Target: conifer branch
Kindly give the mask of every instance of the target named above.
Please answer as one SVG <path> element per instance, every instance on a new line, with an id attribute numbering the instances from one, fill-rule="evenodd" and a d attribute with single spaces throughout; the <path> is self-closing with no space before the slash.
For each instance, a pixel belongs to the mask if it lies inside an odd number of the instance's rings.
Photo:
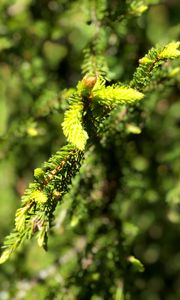
<path id="1" fill-rule="evenodd" d="M 94 104 L 98 103 L 105 108 L 108 108 L 107 116 L 110 110 L 119 105 L 128 104 L 133 104 L 142 99 L 145 96 L 137 90 L 128 87 L 120 86 L 116 85 L 105 87 L 105 80 L 101 77 L 97 78 L 95 77 L 86 75 L 83 80 L 78 83 L 77 87 L 77 91 L 71 99 L 69 109 L 65 113 L 64 121 L 62 124 L 63 131 L 68 141 L 79 149 L 83 151 L 86 145 L 88 135 L 85 129 L 84 130 L 85 126 L 83 118 L 83 114 L 86 114 L 88 106 L 92 106 L 92 113 Z"/>
<path id="2" fill-rule="evenodd" d="M 88 137 L 84 120 L 84 116 L 90 112 L 94 115 L 99 125 L 101 122 L 101 116 L 98 120 L 96 109 L 97 104 L 108 110 L 104 116 L 107 117 L 112 109 L 120 105 L 129 105 L 134 104 L 141 100 L 145 95 L 141 92 L 156 76 L 156 71 L 165 60 L 175 58 L 180 55 L 179 46 L 180 42 L 173 42 L 162 48 L 156 49 L 151 49 L 145 57 L 140 60 L 140 65 L 137 69 L 129 86 L 112 85 L 105 87 L 105 79 L 101 76 L 93 76 L 87 75 L 77 84 L 77 88 L 71 96 L 69 102 L 69 107 L 65 114 L 62 125 L 65 136 L 70 144 L 64 147 L 50 158 L 48 162 L 44 163 L 43 167 L 35 169 L 34 176 L 34 182 L 30 184 L 22 199 L 22 207 L 17 210 L 15 220 L 15 228 L 11 234 L 6 238 L 4 245 L 5 249 L 0 259 L 0 263 L 6 261 L 11 254 L 22 244 L 25 239 L 30 239 L 37 231 L 37 243 L 42 247 L 47 248 L 47 233 L 52 224 L 53 218 L 53 214 L 57 204 L 62 198 L 67 191 L 71 180 L 79 169 Z M 132 133 L 132 128 L 129 129 Z"/>
<path id="3" fill-rule="evenodd" d="M 93 0 L 88 3 L 89 4 L 90 18 L 91 25 L 94 29 L 94 34 L 89 44 L 84 50 L 84 60 L 82 66 L 82 74 L 101 76 L 108 78 L 109 69 L 107 64 L 107 60 L 105 56 L 105 52 L 107 45 L 107 30 L 104 29 L 102 25 L 103 19 L 105 18 L 107 9 L 107 1 L 105 0 L 99 0 L 97 1 Z"/>
<path id="4" fill-rule="evenodd" d="M 53 222 L 53 214 L 56 206 L 63 196 L 67 191 L 72 178 L 75 176 L 80 167 L 83 156 L 83 152 L 69 144 L 63 148 L 50 158 L 48 162 L 44 163 L 43 167 L 35 169 L 34 174 L 34 182 L 30 184 L 22 198 L 22 207 L 17 210 L 15 220 L 15 228 L 11 234 L 6 239 L 4 245 L 5 249 L 0 258 L 0 263 L 5 262 L 14 251 L 22 244 L 25 239 L 30 239 L 37 231 L 37 241 L 40 247 L 47 248 L 47 233 Z"/>
<path id="5" fill-rule="evenodd" d="M 0 82 L 0 113 L 2 120 L 0 127 L 0 153 L 2 177 L 2 218 L 6 214 L 9 204 L 5 200 L 13 201 L 14 187 L 20 195 L 24 192 L 15 215 L 14 229 L 5 239 L 0 262 L 3 263 L 20 248 L 22 253 L 8 265 L 2 266 L 0 297 L 11 299 L 32 299 L 40 297 L 46 299 L 109 299 L 120 300 L 161 298 L 171 289 L 171 298 L 176 299 L 177 291 L 169 288 L 164 291 L 162 277 L 173 282 L 177 274 L 176 257 L 178 211 L 180 201 L 179 162 L 179 130 L 178 73 L 180 69 L 178 61 L 170 62 L 180 55 L 180 42 L 171 42 L 166 45 L 153 48 L 139 61 L 139 65 L 133 74 L 135 60 L 147 45 L 164 42 L 164 33 L 167 28 L 165 40 L 178 39 L 178 30 L 176 4 L 168 5 L 170 1 L 154 0 L 100 0 L 44 1 L 48 4 L 41 7 L 41 1 L 16 1 L 4 0 L 0 8 L 1 14 L 0 29 L 0 51 L 1 57 Z M 34 178 L 25 190 L 22 175 L 29 165 L 34 165 L 45 153 L 49 153 L 52 142 L 62 138 L 62 131 L 57 135 L 59 122 L 68 144 L 60 149 L 46 162 L 34 170 Z M 51 233 L 56 236 L 51 242 L 50 253 L 42 253 L 35 247 L 23 250 L 23 244 L 34 238 L 38 246 L 47 250 L 48 238 Z M 139 280 L 136 273 L 145 271 L 145 276 Z M 2 233 L 9 222 L 2 219 Z M 164 274 L 158 267 L 165 263 Z M 138 20 L 148 8 L 152 9 Z M 149 274 L 148 270 L 152 265 L 154 271 Z M 165 238 L 163 234 L 168 228 L 169 232 Z M 28 264 L 35 258 L 37 264 Z M 37 276 L 32 273 L 41 269 Z M 168 264 L 163 260 L 169 256 Z M 153 29 L 159 24 L 158 32 Z M 82 80 L 79 73 L 80 67 L 82 71 Z M 47 269 L 48 260 L 52 266 Z M 16 174 L 19 179 L 15 185 Z M 148 248 L 144 242 L 148 239 Z M 160 21 L 157 16 L 162 13 Z M 170 23 L 174 24 L 168 29 Z"/>
<path id="6" fill-rule="evenodd" d="M 156 81 L 158 78 L 159 73 L 158 72 L 161 67 L 162 64 L 169 59 L 173 59 L 179 57 L 180 55 L 180 51 L 178 50 L 180 43 L 180 42 L 172 42 L 163 47 L 157 48 L 153 48 L 142 58 L 139 61 L 140 64 L 136 70 L 133 76 L 133 80 L 130 82 L 130 86 L 139 90 L 142 91 L 149 86 L 149 85 L 152 81 Z"/>
<path id="7" fill-rule="evenodd" d="M 53 218 L 53 214 L 57 204 L 62 198 L 67 191 L 71 180 L 79 169 L 83 155 L 83 151 L 87 141 L 88 135 L 84 128 L 84 121 L 83 117 L 87 112 L 88 107 L 92 104 L 98 104 L 108 109 L 106 116 L 109 116 L 109 110 L 111 110 L 119 105 L 129 104 L 134 104 L 143 98 L 144 94 L 133 88 L 124 86 L 114 85 L 106 87 L 104 79 L 100 77 L 86 75 L 78 84 L 76 90 L 69 100 L 69 108 L 65 113 L 64 121 L 62 125 L 64 133 L 68 140 L 71 144 L 64 147 L 50 158 L 48 162 L 44 163 L 43 167 L 35 169 L 34 176 L 35 178 L 33 183 L 31 183 L 22 198 L 22 207 L 17 210 L 15 220 L 15 228 L 11 234 L 6 238 L 4 245 L 5 249 L 0 259 L 0 263 L 5 262 L 14 251 L 22 244 L 25 239 L 30 239 L 37 231 L 37 241 L 40 247 L 47 248 L 47 233 L 52 224 Z M 180 51 L 177 50 L 179 43 L 170 43 L 164 48 L 158 51 L 153 49 L 140 61 L 140 65 L 135 74 L 131 86 L 139 87 L 139 80 L 146 75 L 144 87 L 149 78 L 149 63 L 153 71 L 159 65 L 159 61 L 169 58 L 173 58 L 179 56 Z"/>

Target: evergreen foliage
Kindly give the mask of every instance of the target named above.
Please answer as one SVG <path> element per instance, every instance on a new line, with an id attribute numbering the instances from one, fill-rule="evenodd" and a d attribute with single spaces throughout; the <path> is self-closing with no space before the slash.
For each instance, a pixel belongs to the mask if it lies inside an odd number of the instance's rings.
<path id="1" fill-rule="evenodd" d="M 39 246 L 42 247 L 47 248 L 47 232 L 53 220 L 53 213 L 56 207 L 57 203 L 62 197 L 67 190 L 72 178 L 79 169 L 82 156 L 82 153 L 72 146 L 69 145 L 64 147 L 49 159 L 49 161 L 45 163 L 43 168 L 36 168 L 34 174 L 35 178 L 34 182 L 30 184 L 28 189 L 26 190 L 22 199 L 22 207 L 17 210 L 15 220 L 15 230 L 7 238 L 5 242 L 5 248 L 6 248 L 1 257 L 0 263 L 2 263 L 9 258 L 9 257 L 23 241 L 26 238 L 30 239 L 33 234 L 38 231 L 37 240 Z"/>
<path id="2" fill-rule="evenodd" d="M 180 56 L 180 52 L 178 48 L 180 44 L 179 42 L 171 42 L 164 47 L 157 49 L 153 48 L 149 51 L 147 55 L 139 60 L 140 64 L 135 73 L 134 74 L 133 79 L 131 83 L 131 86 L 135 87 L 140 90 L 142 90 L 147 87 L 153 81 L 151 80 L 155 80 L 159 79 L 159 67 L 162 63 L 168 59 L 173 59 Z"/>
<path id="3" fill-rule="evenodd" d="M 179 178 L 180 160 L 178 92 L 180 44 L 177 40 L 180 27 L 176 23 L 178 5 L 156 0 L 111 1 L 105 0 L 63 1 L 4 0 L 0 6 L 0 56 L 1 100 L 0 104 L 2 123 L 0 127 L 0 166 L 2 185 L 2 233 L 4 242 L 0 259 L 2 267 L 0 300 L 12 299 L 101 300 L 143 300 L 179 300 L 179 255 L 177 248 L 179 237 L 179 215 L 180 191 Z M 165 34 L 152 32 L 154 24 L 159 22 L 159 10 L 162 10 L 162 23 L 159 28 Z M 8 234 L 12 225 L 9 210 L 15 213 L 14 229 Z M 18 199 L 21 195 L 21 207 Z M 164 30 L 166 21 L 168 29 Z"/>

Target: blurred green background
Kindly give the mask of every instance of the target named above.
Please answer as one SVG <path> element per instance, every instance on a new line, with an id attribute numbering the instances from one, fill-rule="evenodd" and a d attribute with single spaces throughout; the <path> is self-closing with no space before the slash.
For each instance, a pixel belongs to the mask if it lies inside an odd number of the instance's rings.
<path id="1" fill-rule="evenodd" d="M 81 66 L 83 58 L 83 50 L 92 39 L 95 29 L 89 22 L 89 12 L 87 8 L 87 1 L 14 0 L 1 0 L 0 5 L 0 187 L 1 194 L 0 229 L 1 242 L 13 227 L 15 210 L 20 206 L 20 198 L 33 175 L 34 168 L 38 166 L 66 142 L 62 133 L 61 124 L 66 106 L 66 99 L 77 82 L 81 77 Z M 179 224 L 180 184 L 179 178 L 180 162 L 180 119 L 179 84 L 176 80 L 173 87 L 168 84 L 151 94 L 144 105 L 144 111 L 149 113 L 142 135 L 128 141 L 123 158 L 126 163 L 121 170 L 123 187 L 117 194 L 116 199 L 110 209 L 120 216 L 125 240 L 130 250 L 145 265 L 145 273 L 136 274 L 128 279 L 130 284 L 129 288 L 133 300 L 180 300 L 180 228 Z M 121 288 L 121 282 L 111 280 L 111 271 L 107 277 L 107 281 L 99 280 L 98 261 L 95 269 L 85 275 L 79 265 L 79 256 L 86 243 L 85 235 L 94 239 L 93 227 L 88 226 L 88 214 L 92 216 L 95 229 L 103 219 L 101 215 L 102 187 L 99 178 L 103 178 L 103 169 L 94 170 L 98 161 L 92 159 L 88 170 L 88 163 L 84 168 L 86 172 L 85 186 L 92 189 L 90 197 L 82 187 L 79 191 L 84 197 L 94 199 L 89 206 L 80 199 L 81 206 L 75 209 L 74 215 L 68 211 L 72 201 L 68 198 L 57 211 L 55 223 L 49 243 L 49 252 L 45 253 L 33 242 L 29 243 L 10 261 L 0 267 L 0 300 L 15 299 L 90 299 L 94 300 L 109 299 L 121 300 L 117 290 Z M 149 48 L 157 44 L 163 44 L 179 38 L 180 30 L 179 18 L 180 4 L 178 0 L 165 1 L 148 1 L 153 5 L 140 17 L 133 16 L 117 24 L 113 29 L 107 25 L 108 41 L 106 56 L 111 73 L 111 81 L 129 82 L 138 63 L 138 59 L 146 53 Z M 104 233 L 99 241 L 100 247 L 109 249 L 106 258 L 104 250 L 102 257 L 97 259 L 107 262 L 107 267 L 117 272 L 112 258 L 116 255 L 111 248 L 117 233 L 109 228 L 108 237 Z M 109 9 L 123 5 L 126 1 L 111 1 Z M 83 260 L 85 266 L 91 263 L 92 256 Z M 88 229 L 81 229 L 82 224 Z M 82 214 L 82 220 L 77 217 Z"/>

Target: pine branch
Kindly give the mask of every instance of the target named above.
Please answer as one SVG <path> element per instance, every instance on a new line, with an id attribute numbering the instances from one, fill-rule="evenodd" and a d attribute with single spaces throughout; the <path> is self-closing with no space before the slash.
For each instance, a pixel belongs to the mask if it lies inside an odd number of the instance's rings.
<path id="1" fill-rule="evenodd" d="M 53 214 L 58 202 L 62 199 L 63 195 L 67 192 L 72 179 L 80 168 L 81 163 L 83 156 L 83 152 L 69 144 L 63 148 L 50 158 L 48 162 L 44 163 L 43 167 L 35 169 L 34 176 L 34 182 L 30 184 L 22 198 L 22 207 L 17 210 L 15 220 L 15 229 L 6 239 L 4 245 L 5 249 L 0 258 L 0 263 L 5 262 L 14 251 L 22 244 L 25 239 L 30 239 L 37 231 L 37 241 L 40 247 L 47 248 L 47 233 L 53 222 Z"/>
<path id="2" fill-rule="evenodd" d="M 64 122 L 62 123 L 63 131 L 68 141 L 79 149 L 83 151 L 85 149 L 86 143 L 88 139 L 88 135 L 85 129 L 85 123 L 84 125 L 83 115 L 87 113 L 88 106 L 92 107 L 92 111 L 96 116 L 96 112 L 93 108 L 97 109 L 96 104 L 99 104 L 105 108 L 109 108 L 106 115 L 107 116 L 110 110 L 119 105 L 128 104 L 133 104 L 142 99 L 144 95 L 138 91 L 131 88 L 116 85 L 105 87 L 105 80 L 101 77 L 97 78 L 92 76 L 85 76 L 82 81 L 79 82 L 77 86 L 77 90 L 71 98 L 70 103 L 69 109 L 65 112 Z M 104 116 L 104 110 L 103 113 Z"/>
<path id="3" fill-rule="evenodd" d="M 108 37 L 106 28 L 103 28 L 102 23 L 105 17 L 106 17 L 107 7 L 107 1 L 105 0 L 99 0 L 97 1 L 93 0 L 88 2 L 87 1 L 88 7 L 88 9 L 90 13 L 89 22 L 91 23 L 91 27 L 94 29 L 94 33 L 91 40 L 90 40 L 89 44 L 84 51 L 84 59 L 81 69 L 82 67 L 82 73 L 87 75 L 91 75 L 102 76 L 105 78 L 108 78 L 109 70 L 107 63 L 107 60 L 105 56 L 105 52 L 107 47 L 107 43 Z"/>
<path id="4" fill-rule="evenodd" d="M 82 65 L 82 72 L 83 74 L 94 75 L 103 76 L 104 78 L 108 78 L 109 70 L 107 63 L 107 59 L 104 56 L 103 51 L 97 51 L 93 49 L 90 48 L 92 47 L 89 47 L 84 50 L 84 61 Z"/>
<path id="5" fill-rule="evenodd" d="M 37 241 L 40 247 L 47 248 L 47 233 L 53 222 L 53 214 L 57 204 L 68 190 L 71 180 L 79 169 L 88 137 L 85 127 L 84 120 L 84 115 L 88 113 L 93 113 L 93 106 L 96 107 L 96 103 L 104 108 L 108 108 L 105 117 L 109 116 L 109 112 L 120 105 L 128 105 L 135 104 L 143 98 L 144 94 L 132 88 L 132 86 L 140 90 L 146 87 L 150 81 L 154 72 L 164 60 L 178 57 L 180 53 L 177 49 L 180 43 L 172 42 L 165 47 L 157 50 L 153 49 L 140 61 L 140 65 L 134 75 L 133 81 L 131 83 L 131 87 L 119 86 L 120 85 L 105 86 L 105 81 L 100 75 L 99 77 L 86 75 L 78 84 L 74 94 L 70 97 L 69 104 L 69 108 L 66 112 L 63 124 L 63 130 L 70 144 L 64 147 L 50 158 L 48 162 L 44 163 L 43 167 L 35 169 L 34 176 L 35 178 L 33 183 L 31 183 L 22 198 L 22 207 L 17 210 L 15 221 L 15 229 L 6 239 L 4 245 L 5 249 L 0 259 L 0 263 L 6 261 L 13 252 L 22 244 L 25 239 L 30 239 L 37 232 Z M 101 119 L 98 120 L 100 126 Z M 88 116 L 92 119 L 94 116 Z M 129 129 L 132 133 L 132 128 Z"/>
<path id="6" fill-rule="evenodd" d="M 142 91 L 149 86 L 149 85 L 152 81 L 156 81 L 158 78 L 159 73 L 158 72 L 162 64 L 169 59 L 173 59 L 179 57 L 180 55 L 180 51 L 178 50 L 180 43 L 180 42 L 171 42 L 164 47 L 158 48 L 152 48 L 144 57 L 139 60 L 140 64 L 138 68 L 136 70 L 133 76 L 133 80 L 131 81 L 130 86 L 139 90 Z"/>

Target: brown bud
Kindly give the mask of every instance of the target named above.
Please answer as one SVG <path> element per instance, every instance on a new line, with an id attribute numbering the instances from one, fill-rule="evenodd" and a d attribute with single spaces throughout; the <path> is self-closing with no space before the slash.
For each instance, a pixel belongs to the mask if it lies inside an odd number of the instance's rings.
<path id="1" fill-rule="evenodd" d="M 95 76 L 88 76 L 88 75 L 83 78 L 83 83 L 86 88 L 91 89 L 93 88 L 97 80 L 97 77 Z"/>

